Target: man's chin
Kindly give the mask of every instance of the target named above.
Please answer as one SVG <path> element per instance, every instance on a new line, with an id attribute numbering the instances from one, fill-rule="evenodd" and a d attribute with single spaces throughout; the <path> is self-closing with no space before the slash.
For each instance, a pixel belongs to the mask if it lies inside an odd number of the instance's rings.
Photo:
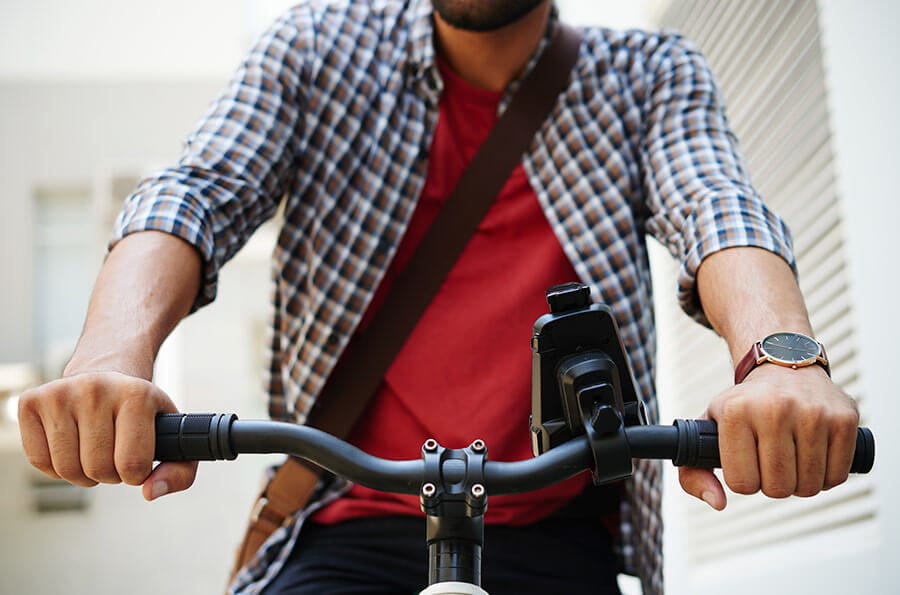
<path id="1" fill-rule="evenodd" d="M 457 29 L 474 32 L 488 32 L 498 30 L 519 20 L 546 0 L 432 0 L 433 7 L 442 20 L 452 27 Z"/>

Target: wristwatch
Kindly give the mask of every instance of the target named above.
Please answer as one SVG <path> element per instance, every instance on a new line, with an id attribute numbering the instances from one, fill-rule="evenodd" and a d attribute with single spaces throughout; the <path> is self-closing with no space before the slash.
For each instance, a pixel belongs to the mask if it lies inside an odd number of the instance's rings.
<path id="1" fill-rule="evenodd" d="M 822 366 L 830 377 L 830 366 L 824 346 L 814 339 L 802 334 L 790 332 L 779 332 L 770 335 L 755 343 L 738 364 L 735 370 L 735 384 L 740 384 L 754 368 L 765 363 L 770 363 L 795 369 L 816 364 Z"/>

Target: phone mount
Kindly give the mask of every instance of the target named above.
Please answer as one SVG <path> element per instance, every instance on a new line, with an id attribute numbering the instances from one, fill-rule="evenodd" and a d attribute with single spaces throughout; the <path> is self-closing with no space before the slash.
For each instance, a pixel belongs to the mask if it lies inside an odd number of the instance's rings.
<path id="1" fill-rule="evenodd" d="M 624 431 L 625 426 L 646 425 L 645 409 L 637 394 L 629 363 L 611 310 L 603 304 L 590 304 L 590 288 L 577 282 L 551 287 L 546 294 L 550 312 L 535 321 L 532 340 L 533 360 L 532 410 L 531 423 L 533 450 L 536 456 L 576 437 L 586 435 L 594 457 L 593 480 L 597 485 L 629 477 L 633 471 L 630 449 Z"/>

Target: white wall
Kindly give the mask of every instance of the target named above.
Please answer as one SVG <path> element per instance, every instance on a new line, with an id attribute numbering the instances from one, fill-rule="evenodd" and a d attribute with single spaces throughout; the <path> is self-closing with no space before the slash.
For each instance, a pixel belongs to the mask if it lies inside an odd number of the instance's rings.
<path id="1" fill-rule="evenodd" d="M 4 0 L 0 6 L 0 77 L 31 80 L 91 80 L 184 79 L 226 75 L 234 69 L 251 34 L 266 25 L 272 13 L 292 3 L 284 0 L 158 0 L 151 2 L 128 0 L 113 2 L 102 0 Z"/>
<path id="2" fill-rule="evenodd" d="M 143 171 L 151 164 L 170 161 L 177 157 L 183 136 L 222 85 L 220 81 L 189 83 L 104 83 L 0 82 L 0 177 L 3 181 L 0 192 L 0 277 L 3 281 L 0 302 L 0 361 L 28 361 L 37 356 L 32 349 L 32 234 L 31 197 L 36 186 L 84 181 L 91 183 L 95 175 L 104 170 L 120 168 Z M 97 253 L 98 268 L 103 254 Z"/>
<path id="3" fill-rule="evenodd" d="M 900 219 L 900 196 L 895 178 L 900 161 L 900 112 L 900 81 L 897 77 L 900 47 L 895 28 L 900 21 L 900 3 L 893 0 L 855 2 L 848 0 L 819 0 L 840 190 L 844 200 L 848 247 L 852 263 L 853 289 L 858 307 L 856 313 L 860 343 L 865 413 L 876 436 L 877 455 L 874 475 L 879 502 L 879 540 L 869 544 L 859 562 L 873 570 L 853 586 L 859 592 L 900 593 L 900 511 L 896 505 L 900 482 L 895 463 L 900 452 L 897 428 L 900 423 L 900 405 L 896 379 L 900 314 L 896 301 L 900 291 L 900 250 L 896 224 Z"/>
<path id="4" fill-rule="evenodd" d="M 112 172 L 133 174 L 176 159 L 184 136 L 233 71 L 252 33 L 266 24 L 259 10 L 275 11 L 289 3 L 279 0 L 255 3 L 248 0 L 128 2 L 4 0 L 0 6 L 0 202 L 0 362 L 39 361 L 32 343 L 32 195 L 35 187 L 85 182 L 101 193 L 97 178 Z M 233 464 L 205 465 L 193 490 L 147 505 L 135 488 L 102 486 L 86 491 L 89 504 L 86 513 L 35 514 L 33 507 L 32 472 L 13 441 L 5 439 L 10 429 L 0 423 L 0 477 L 0 593 L 206 593 L 221 590 L 266 459 L 251 457 Z M 253 253 L 232 263 L 222 275 L 222 299 L 185 322 L 163 349 L 160 378 L 179 404 L 190 410 L 236 411 L 244 418 L 265 416 L 259 369 L 260 327 L 268 301 L 267 256 L 272 237 L 265 237 Z M 97 268 L 103 253 L 98 247 Z"/>
<path id="5" fill-rule="evenodd" d="M 221 592 L 247 515 L 257 491 L 264 466 L 273 462 L 273 457 L 245 456 L 232 463 L 206 463 L 201 466 L 195 486 L 185 493 L 170 495 L 152 503 L 144 502 L 137 488 L 125 486 L 99 486 L 86 491 L 89 504 L 86 512 L 38 514 L 32 509 L 33 493 L 29 483 L 36 475 L 17 450 L 0 455 L 0 593 L 96 595 Z M 181 408 L 192 411 L 235 411 L 243 418 L 261 418 L 266 414 L 259 373 L 257 323 L 265 316 L 269 269 L 257 258 L 234 261 L 223 273 L 220 301 L 185 321 L 165 348 L 161 363 L 165 364 L 163 388 L 170 391 Z"/>
<path id="6" fill-rule="evenodd" d="M 894 462 L 900 453 L 896 427 L 900 420 L 896 383 L 896 338 L 900 332 L 900 312 L 895 305 L 900 291 L 900 254 L 895 223 L 900 219 L 900 205 L 894 180 L 899 161 L 900 118 L 896 107 L 900 102 L 900 82 L 897 77 L 900 49 L 895 30 L 900 20 L 900 3 L 890 0 L 855 2 L 848 0 L 819 0 L 819 7 L 835 159 L 855 309 L 856 331 L 860 354 L 861 379 L 858 393 L 868 425 L 875 431 L 877 446 L 876 464 L 870 476 L 878 504 L 876 518 L 789 543 L 742 553 L 739 563 L 710 565 L 700 573 L 690 562 L 685 545 L 692 520 L 692 503 L 685 501 L 672 472 L 667 474 L 665 502 L 667 592 L 675 594 L 701 592 L 758 593 L 860 593 L 891 594 L 900 592 L 900 512 L 895 504 L 900 482 Z M 678 337 L 666 332 L 676 322 L 660 318 L 659 392 L 668 392 L 674 377 L 666 354 L 684 347 Z M 661 295 L 672 280 L 664 276 L 656 294 Z M 662 401 L 663 419 L 673 416 Z M 836 497 L 841 487 L 828 494 Z"/>

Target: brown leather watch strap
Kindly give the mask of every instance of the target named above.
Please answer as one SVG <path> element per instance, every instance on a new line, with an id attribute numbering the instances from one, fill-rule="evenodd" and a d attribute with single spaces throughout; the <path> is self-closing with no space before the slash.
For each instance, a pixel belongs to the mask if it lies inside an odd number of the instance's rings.
<path id="1" fill-rule="evenodd" d="M 740 361 L 735 369 L 734 376 L 735 385 L 743 382 L 752 370 L 763 363 L 771 361 L 764 352 L 762 348 L 762 341 L 757 341 Z M 824 345 L 819 342 L 819 354 L 815 362 L 806 365 L 820 365 L 830 377 L 831 374 L 830 365 Z"/>
<path id="2" fill-rule="evenodd" d="M 760 342 L 756 342 L 740 361 L 735 369 L 734 376 L 734 380 L 735 384 L 740 384 L 746 377 L 758 364 L 760 358 L 764 357 L 761 348 Z"/>

